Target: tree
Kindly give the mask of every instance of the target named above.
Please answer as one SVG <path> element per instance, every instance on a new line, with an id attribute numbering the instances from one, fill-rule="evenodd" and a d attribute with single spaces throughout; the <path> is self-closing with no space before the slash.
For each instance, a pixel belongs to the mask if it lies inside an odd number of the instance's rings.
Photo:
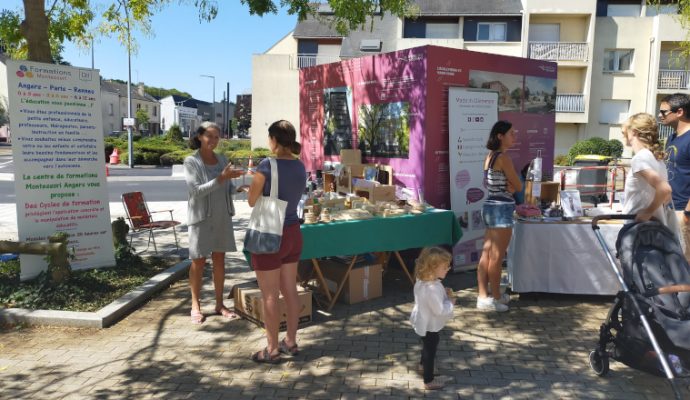
<path id="1" fill-rule="evenodd" d="M 2 101 L 2 98 L 0 98 L 0 128 L 8 123 L 9 123 L 9 117 L 6 109 Z"/>
<path id="2" fill-rule="evenodd" d="M 135 115 L 136 120 L 136 124 L 139 131 L 144 130 L 148 131 L 149 116 L 148 115 L 147 111 L 142 108 L 138 108 Z M 142 126 L 146 127 L 144 128 L 146 129 L 142 129 Z"/>
<path id="3" fill-rule="evenodd" d="M 660 8 L 678 6 L 678 13 L 676 18 L 686 34 L 684 41 L 680 42 L 679 55 L 688 58 L 690 55 L 690 0 L 647 0 L 648 6 Z"/>
<path id="4" fill-rule="evenodd" d="M 88 30 L 95 17 L 88 0 L 23 0 L 24 6 L 23 21 L 17 12 L 5 11 L 0 16 L 0 39 L 12 50 L 11 55 L 20 59 L 24 53 L 28 60 L 49 63 L 59 59 L 61 49 L 60 45 L 66 40 L 84 43 L 92 40 L 95 34 Z M 100 16 L 102 21 L 98 29 L 101 34 L 117 36 L 121 43 L 135 53 L 136 43 L 131 40 L 131 29 L 136 29 L 146 34 L 151 32 L 150 20 L 153 15 L 163 7 L 178 2 L 171 0 L 107 0 L 105 10 Z M 378 10 L 402 16 L 414 14 L 417 9 L 410 5 L 410 0 L 328 0 L 328 4 L 333 12 L 326 21 L 342 33 L 352 29 L 362 28 L 374 21 L 369 16 L 375 15 Z M 301 21 L 311 15 L 318 17 L 318 6 L 307 0 L 240 0 L 249 7 L 249 14 L 262 16 L 269 13 L 277 13 L 279 7 L 287 7 L 288 14 L 297 16 Z M 199 20 L 210 21 L 218 15 L 218 0 L 179 0 L 196 5 L 199 10 Z"/>

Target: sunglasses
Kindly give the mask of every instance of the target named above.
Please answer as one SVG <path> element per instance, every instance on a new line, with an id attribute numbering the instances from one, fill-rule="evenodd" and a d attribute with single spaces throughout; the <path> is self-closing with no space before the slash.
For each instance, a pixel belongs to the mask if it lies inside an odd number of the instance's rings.
<path id="1" fill-rule="evenodd" d="M 666 115 L 672 112 L 676 112 L 678 110 L 676 109 L 669 109 L 665 110 L 660 109 L 658 112 L 662 117 L 666 117 Z"/>

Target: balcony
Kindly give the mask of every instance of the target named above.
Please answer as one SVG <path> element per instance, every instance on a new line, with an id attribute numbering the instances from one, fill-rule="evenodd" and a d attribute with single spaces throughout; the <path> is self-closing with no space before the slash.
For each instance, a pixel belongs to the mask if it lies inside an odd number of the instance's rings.
<path id="1" fill-rule="evenodd" d="M 542 60 L 557 61 L 587 61 L 588 57 L 588 43 L 572 42 L 529 42 L 529 58 Z"/>
<path id="2" fill-rule="evenodd" d="M 658 89 L 688 89 L 690 81 L 690 71 L 682 70 L 666 70 L 662 69 L 659 71 L 658 84 Z"/>
<path id="3" fill-rule="evenodd" d="M 294 65 L 294 68 L 298 69 L 324 64 L 340 61 L 340 57 L 333 55 L 304 54 L 297 54 L 296 61 L 296 65 Z"/>
<path id="4" fill-rule="evenodd" d="M 584 94 L 576 94 L 566 93 L 562 94 L 558 93 L 556 97 L 556 103 L 555 110 L 556 112 L 573 113 L 585 113 L 585 105 Z"/>

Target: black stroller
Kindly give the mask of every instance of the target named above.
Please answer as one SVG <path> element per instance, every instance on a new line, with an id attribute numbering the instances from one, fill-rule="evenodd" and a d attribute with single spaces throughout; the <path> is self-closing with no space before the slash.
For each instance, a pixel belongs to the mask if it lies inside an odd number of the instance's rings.
<path id="1" fill-rule="evenodd" d="M 621 229 L 616 244 L 617 255 L 620 261 L 620 271 L 597 225 L 597 221 L 611 219 L 634 219 L 636 215 L 603 215 L 593 218 L 592 227 L 604 251 L 622 286 L 622 291 L 618 292 L 613 305 L 608 314 L 606 322 L 601 325 L 598 346 L 589 355 L 590 366 L 597 375 L 602 376 L 609 371 L 609 357 L 636 369 L 669 379 L 676 398 L 683 399 L 673 378 L 690 376 L 690 269 L 675 235 L 661 223 L 654 221 L 626 225 Z"/>

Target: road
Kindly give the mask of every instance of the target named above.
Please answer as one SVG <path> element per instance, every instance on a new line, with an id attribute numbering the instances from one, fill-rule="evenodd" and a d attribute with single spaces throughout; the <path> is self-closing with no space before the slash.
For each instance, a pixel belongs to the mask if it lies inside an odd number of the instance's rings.
<path id="1" fill-rule="evenodd" d="M 119 202 L 122 193 L 134 191 L 141 191 L 145 193 L 147 201 L 187 201 L 187 190 L 183 179 L 177 178 L 171 178 L 171 168 L 158 168 L 142 167 L 140 168 L 111 168 L 108 182 L 109 202 Z M 15 189 L 13 181 L 0 181 L 0 204 L 15 204 Z M 14 167 L 11 154 L 3 151 L 0 155 L 0 174 L 14 174 Z M 131 176 L 131 181 L 126 179 Z"/>

